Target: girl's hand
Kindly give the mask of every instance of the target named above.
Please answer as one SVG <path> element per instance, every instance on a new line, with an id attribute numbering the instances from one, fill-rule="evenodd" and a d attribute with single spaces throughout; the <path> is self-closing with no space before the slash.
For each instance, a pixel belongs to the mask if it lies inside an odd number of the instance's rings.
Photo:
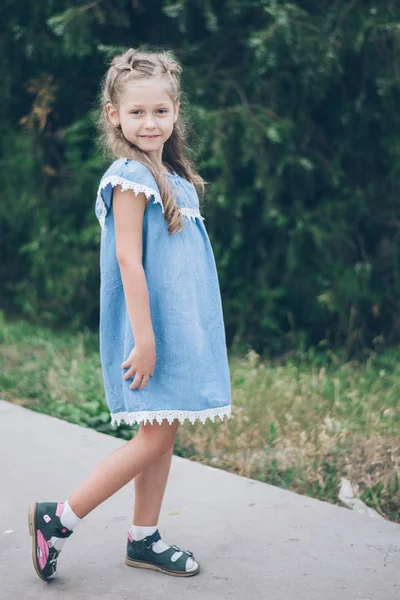
<path id="1" fill-rule="evenodd" d="M 130 386 L 130 389 L 138 388 L 139 391 L 145 388 L 149 380 L 149 377 L 153 375 L 156 363 L 156 355 L 155 344 L 151 344 L 150 346 L 140 346 L 136 345 L 131 352 L 127 360 L 126 360 L 121 364 L 121 368 L 128 368 L 128 371 L 124 374 L 123 379 L 128 379 L 135 374 L 134 380 Z"/>

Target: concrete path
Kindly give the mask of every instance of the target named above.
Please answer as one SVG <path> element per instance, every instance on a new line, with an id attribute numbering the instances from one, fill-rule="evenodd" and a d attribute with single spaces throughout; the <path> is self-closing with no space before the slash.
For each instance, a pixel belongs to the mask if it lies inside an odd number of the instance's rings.
<path id="1" fill-rule="evenodd" d="M 31 539 L 28 532 L 27 506 L 30 501 L 63 501 L 104 456 L 120 446 L 123 441 L 0 401 L 0 600 L 56 599 L 69 600 L 228 600 L 400 600 L 400 528 L 397 524 L 357 514 L 351 511 L 174 456 L 159 525 L 165 541 L 193 551 L 202 568 L 200 574 L 192 578 L 178 579 L 155 572 L 126 567 L 124 563 L 126 532 L 131 520 L 133 501 L 133 485 L 129 484 L 87 517 L 67 543 L 60 557 L 56 577 L 47 585 L 37 577 L 31 562 Z"/>

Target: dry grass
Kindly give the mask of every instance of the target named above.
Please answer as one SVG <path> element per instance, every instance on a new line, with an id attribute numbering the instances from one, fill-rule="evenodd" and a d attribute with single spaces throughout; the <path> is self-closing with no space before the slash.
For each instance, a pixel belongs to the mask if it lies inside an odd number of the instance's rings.
<path id="1" fill-rule="evenodd" d="M 317 366 L 305 360 L 292 360 L 282 365 L 263 362 L 251 351 L 247 357 L 236 357 L 231 359 L 233 414 L 231 419 L 222 423 L 186 425 L 179 431 L 178 445 L 191 450 L 185 455 L 198 461 L 228 470 L 235 473 L 289 488 L 297 492 L 336 502 L 341 477 L 346 477 L 371 505 L 382 514 L 400 522 L 399 466 L 400 462 L 400 415 L 397 391 L 400 373 L 394 355 L 391 363 L 395 371 L 389 374 L 383 369 L 376 370 L 371 360 L 365 365 L 350 363 Z"/>

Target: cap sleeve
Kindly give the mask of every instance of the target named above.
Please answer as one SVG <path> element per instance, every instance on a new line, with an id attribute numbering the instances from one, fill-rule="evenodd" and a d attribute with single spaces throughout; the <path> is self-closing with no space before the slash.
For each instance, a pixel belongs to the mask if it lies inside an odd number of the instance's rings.
<path id="1" fill-rule="evenodd" d="M 112 205 L 113 190 L 117 185 L 121 186 L 122 191 L 131 190 L 136 194 L 144 193 L 147 199 L 151 199 L 155 203 L 159 203 L 163 213 L 164 209 L 159 189 L 151 172 L 147 167 L 138 161 L 126 159 L 120 159 L 115 161 L 101 179 L 97 194 L 95 209 L 95 213 L 103 230 L 106 230 L 106 218 L 111 209 Z"/>

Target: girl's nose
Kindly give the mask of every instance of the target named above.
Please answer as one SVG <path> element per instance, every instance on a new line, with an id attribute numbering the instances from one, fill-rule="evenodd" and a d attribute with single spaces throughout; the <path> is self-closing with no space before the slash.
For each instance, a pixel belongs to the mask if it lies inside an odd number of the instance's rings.
<path id="1" fill-rule="evenodd" d="M 154 121 L 152 115 L 147 115 L 145 119 L 144 126 L 149 129 L 154 129 L 155 126 Z"/>

